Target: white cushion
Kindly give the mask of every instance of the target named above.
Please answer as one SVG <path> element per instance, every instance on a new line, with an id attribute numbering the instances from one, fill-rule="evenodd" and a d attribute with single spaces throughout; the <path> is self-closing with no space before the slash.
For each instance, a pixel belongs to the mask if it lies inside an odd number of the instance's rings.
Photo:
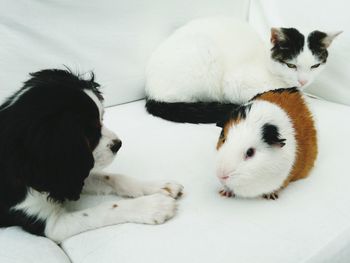
<path id="1" fill-rule="evenodd" d="M 68 258 L 58 245 L 52 241 L 46 238 L 32 235 L 24 231 L 18 227 L 10 227 L 8 228 L 0 228 L 0 262 L 5 263 L 67 263 L 71 261 Z"/>
<path id="2" fill-rule="evenodd" d="M 301 29 L 305 28 L 314 30 L 329 31 L 336 31 L 343 30 L 344 32 L 336 38 L 329 48 L 329 56 L 326 67 L 324 70 L 306 90 L 308 92 L 326 99 L 332 101 L 350 105 L 350 73 L 350 22 L 349 13 L 350 5 L 348 0 L 335 0 L 331 1 L 327 0 L 310 1 L 300 0 L 287 1 L 273 0 L 253 0 L 251 3 L 249 18 L 250 23 L 254 26 L 261 35 L 265 41 L 269 41 L 271 27 L 293 27 Z"/>
<path id="3" fill-rule="evenodd" d="M 319 155 L 316 166 L 308 178 L 291 184 L 288 188 L 282 191 L 278 200 L 270 201 L 262 199 L 246 200 L 220 197 L 218 193 L 220 185 L 215 175 L 215 145 L 221 129 L 213 125 L 202 125 L 180 124 L 165 121 L 147 114 L 144 108 L 144 100 L 107 109 L 105 120 L 106 125 L 117 133 L 123 141 L 123 146 L 109 170 L 143 179 L 162 179 L 177 180 L 185 186 L 185 194 L 179 201 L 179 209 L 176 217 L 162 225 L 150 225 L 124 224 L 102 228 L 77 235 L 63 242 L 62 246 L 73 262 L 121 262 L 125 263 L 148 262 L 165 262 L 169 263 L 190 262 L 229 262 L 242 263 L 263 262 L 304 263 L 327 262 L 347 263 L 350 257 L 350 179 L 348 171 L 348 152 L 350 148 L 350 124 L 346 121 L 350 113 L 350 107 L 313 99 L 309 99 L 317 121 L 319 140 Z M 104 198 L 89 197 L 76 206 L 85 207 L 98 203 Z"/>
<path id="4" fill-rule="evenodd" d="M 82 73 L 94 69 L 98 80 L 103 86 L 106 99 L 106 106 L 136 100 L 144 97 L 144 69 L 149 56 L 156 46 L 177 27 L 194 18 L 219 14 L 232 15 L 244 18 L 248 15 L 249 0 L 220 0 L 216 1 L 206 0 L 196 0 L 192 1 L 182 0 L 165 1 L 159 0 L 110 0 L 50 1 L 2 0 L 0 14 L 0 101 L 21 86 L 21 82 L 28 78 L 28 73 L 47 68 L 67 66 Z"/>

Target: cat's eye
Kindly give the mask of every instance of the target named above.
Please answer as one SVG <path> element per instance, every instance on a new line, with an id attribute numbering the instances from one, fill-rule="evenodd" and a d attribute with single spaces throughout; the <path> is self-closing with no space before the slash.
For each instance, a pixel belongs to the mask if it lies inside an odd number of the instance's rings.
<path id="1" fill-rule="evenodd" d="M 286 65 L 290 68 L 296 69 L 298 67 L 294 64 L 293 64 L 285 62 Z"/>
<path id="2" fill-rule="evenodd" d="M 246 152 L 245 157 L 246 159 L 249 158 L 253 157 L 255 153 L 255 149 L 253 148 L 249 148 Z"/>
<path id="3" fill-rule="evenodd" d="M 322 63 L 317 63 L 319 64 L 316 64 L 312 66 L 311 65 L 311 69 L 318 68 L 321 64 Z"/>

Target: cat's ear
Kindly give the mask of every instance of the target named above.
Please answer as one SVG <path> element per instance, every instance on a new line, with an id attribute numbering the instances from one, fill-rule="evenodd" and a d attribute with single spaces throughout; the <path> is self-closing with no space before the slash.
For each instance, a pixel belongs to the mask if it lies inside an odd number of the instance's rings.
<path id="1" fill-rule="evenodd" d="M 272 27 L 271 29 L 271 33 L 270 40 L 273 45 L 274 45 L 279 42 L 285 40 L 285 38 L 284 34 L 282 30 L 282 28 L 280 28 Z"/>
<path id="2" fill-rule="evenodd" d="M 337 36 L 343 32 L 344 31 L 331 31 L 333 32 L 329 32 L 325 33 L 328 35 L 326 37 L 322 39 L 322 43 L 324 44 L 325 48 L 328 48 L 332 42 Z"/>

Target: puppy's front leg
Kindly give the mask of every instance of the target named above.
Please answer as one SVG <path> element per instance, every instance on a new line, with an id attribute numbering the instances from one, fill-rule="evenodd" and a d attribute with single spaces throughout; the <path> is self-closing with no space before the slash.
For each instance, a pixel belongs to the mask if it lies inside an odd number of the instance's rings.
<path id="1" fill-rule="evenodd" d="M 144 196 L 139 198 L 105 202 L 98 206 L 80 211 L 70 212 L 60 209 L 50 215 L 46 220 L 45 235 L 51 239 L 59 243 L 67 238 L 85 231 L 95 229 L 100 227 L 129 222 L 135 223 L 154 224 L 160 224 L 173 217 L 176 210 L 176 201 L 171 197 L 160 194 L 153 194 L 155 195 Z"/>
<path id="2" fill-rule="evenodd" d="M 84 192 L 91 193 L 116 194 L 121 196 L 132 197 L 137 197 L 145 195 L 149 195 L 157 193 L 161 193 L 176 198 L 182 195 L 183 186 L 175 182 L 163 181 L 165 182 L 140 181 L 136 179 L 126 176 L 117 174 L 103 173 L 92 173 L 85 181 Z"/>

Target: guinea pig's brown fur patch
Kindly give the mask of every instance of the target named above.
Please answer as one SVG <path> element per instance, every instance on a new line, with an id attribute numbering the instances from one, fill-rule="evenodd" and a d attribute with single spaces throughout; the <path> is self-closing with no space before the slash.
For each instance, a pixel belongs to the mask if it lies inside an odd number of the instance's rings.
<path id="1" fill-rule="evenodd" d="M 313 168 L 318 152 L 316 131 L 312 115 L 300 91 L 295 88 L 291 88 L 289 89 L 281 89 L 269 91 L 258 95 L 253 98 L 253 100 L 264 100 L 275 104 L 282 108 L 288 115 L 292 121 L 295 132 L 296 142 L 297 144 L 296 159 L 291 172 L 289 176 L 284 183 L 282 187 L 286 187 L 290 182 L 307 177 L 311 169 Z"/>
<path id="2" fill-rule="evenodd" d="M 237 108 L 233 111 L 222 121 L 221 121 L 219 126 L 223 128 L 222 129 L 216 148 L 217 150 L 225 143 L 227 135 L 229 130 L 233 125 L 237 125 L 241 120 L 246 118 L 247 112 L 250 111 L 251 105 L 252 104 L 247 104 L 249 105 L 242 105 Z"/>
<path id="3" fill-rule="evenodd" d="M 237 118 L 235 119 L 231 119 L 229 120 L 225 123 L 221 133 L 219 139 L 217 143 L 217 147 L 216 148 L 217 150 L 225 143 L 228 132 L 230 128 L 231 127 L 236 124 L 240 122 L 241 120 L 241 118 Z"/>

